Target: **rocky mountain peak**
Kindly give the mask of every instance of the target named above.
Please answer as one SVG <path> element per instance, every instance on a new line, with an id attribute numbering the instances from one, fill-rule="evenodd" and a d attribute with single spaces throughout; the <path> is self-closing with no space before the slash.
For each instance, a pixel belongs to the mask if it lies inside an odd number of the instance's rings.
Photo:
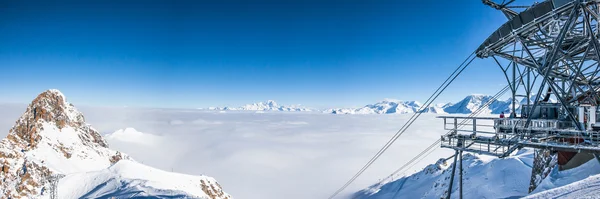
<path id="1" fill-rule="evenodd" d="M 273 107 L 278 107 L 278 104 L 273 100 L 267 100 L 266 103 L 266 105 Z"/>
<path id="2" fill-rule="evenodd" d="M 60 131 L 64 128 L 69 127 L 82 132 L 78 137 L 82 140 L 85 145 L 93 146 L 108 147 L 107 143 L 96 130 L 87 125 L 83 115 L 71 104 L 67 102 L 65 96 L 58 90 L 54 89 L 50 89 L 39 94 L 28 106 L 25 112 L 16 122 L 12 129 L 10 130 L 7 138 L 23 148 L 35 148 L 42 137 L 39 133 L 42 132 L 44 124 L 49 124 L 57 127 Z"/>
<path id="3" fill-rule="evenodd" d="M 127 155 L 108 149 L 108 144 L 97 131 L 86 124 L 84 117 L 73 105 L 67 102 L 65 96 L 58 90 L 52 89 L 40 93 L 28 106 L 26 110 L 9 131 L 8 136 L 0 141 L 0 162 L 2 167 L 0 178 L 4 182 L 0 184 L 0 198 L 19 198 L 41 194 L 48 184 L 47 178 L 51 175 L 87 171 L 108 166 L 122 159 L 130 159 Z"/>
<path id="4" fill-rule="evenodd" d="M 25 112 L 17 121 L 6 137 L 0 141 L 0 198 L 49 198 L 49 191 L 55 185 L 63 188 L 56 188 L 63 191 L 58 193 L 58 198 L 108 198 L 107 194 L 116 194 L 125 198 L 156 194 L 161 193 L 166 189 L 188 194 L 202 198 L 232 198 L 224 192 L 213 178 L 202 176 L 192 176 L 163 171 L 146 166 L 136 162 L 126 154 L 108 148 L 107 143 L 99 133 L 85 122 L 83 115 L 71 104 L 67 102 L 65 97 L 59 90 L 47 90 L 38 95 L 27 108 Z M 50 183 L 54 179 L 60 179 L 58 184 Z M 153 187 L 156 183 L 160 184 Z"/>
<path id="5" fill-rule="evenodd" d="M 76 127 L 80 127 L 86 124 L 83 115 L 78 111 L 77 111 L 73 105 L 67 102 L 65 96 L 59 91 L 55 89 L 50 89 L 39 94 L 32 102 L 28 107 L 25 116 L 32 116 L 34 122 L 41 120 L 47 122 L 54 122 L 60 128 L 67 126 Z"/>

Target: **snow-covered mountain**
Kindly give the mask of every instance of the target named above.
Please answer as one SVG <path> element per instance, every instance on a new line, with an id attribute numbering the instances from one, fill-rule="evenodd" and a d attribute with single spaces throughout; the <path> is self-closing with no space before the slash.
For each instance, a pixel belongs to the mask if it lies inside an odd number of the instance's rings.
<path id="1" fill-rule="evenodd" d="M 322 112 L 324 113 L 341 114 L 393 114 L 397 113 L 401 114 L 408 113 L 414 113 L 420 111 L 427 113 L 437 113 L 460 114 L 468 114 L 473 112 L 489 102 L 488 108 L 483 109 L 483 113 L 499 114 L 503 112 L 507 114 L 511 112 L 512 99 L 504 100 L 499 100 L 487 95 L 475 94 L 466 96 L 462 101 L 454 103 L 439 103 L 426 108 L 419 101 L 405 101 L 390 99 L 386 99 L 380 102 L 374 104 L 370 104 L 360 108 L 344 108 L 328 109 Z M 516 112 L 520 113 L 522 103 L 523 104 L 527 104 L 526 99 L 523 99 L 522 101 L 516 104 Z"/>
<path id="2" fill-rule="evenodd" d="M 478 109 L 487 103 L 490 104 L 482 111 L 485 113 L 499 114 L 503 112 L 507 114 L 512 112 L 512 97 L 506 100 L 502 100 L 496 99 L 492 96 L 477 94 L 473 94 L 466 97 L 462 100 L 456 103 L 454 103 L 443 109 L 447 113 L 466 114 L 471 113 Z M 525 104 L 527 104 L 527 99 L 523 97 L 520 101 L 516 100 L 515 103 L 515 112 L 519 114 L 521 111 L 521 107 Z M 550 98 L 549 102 L 556 103 L 556 100 Z M 534 100 L 530 100 L 530 104 L 534 104 Z M 535 97 L 534 93 L 533 97 Z"/>
<path id="3" fill-rule="evenodd" d="M 497 99 L 492 96 L 480 94 L 473 94 L 467 96 L 459 102 L 453 103 L 439 103 L 425 108 L 422 103 L 415 101 L 407 101 L 392 99 L 387 99 L 373 104 L 369 104 L 359 108 L 332 108 L 323 110 L 319 112 L 330 114 L 399 114 L 414 113 L 420 111 L 425 113 L 452 114 L 468 114 L 473 112 L 489 102 L 488 107 L 484 108 L 482 113 L 500 114 L 501 113 L 509 114 L 512 110 L 512 99 L 502 100 Z M 278 105 L 274 100 L 249 104 L 239 107 L 209 107 L 204 110 L 233 111 L 240 110 L 247 111 L 314 111 L 313 109 L 307 108 L 299 105 L 285 106 Z M 520 113 L 523 104 L 528 104 L 525 98 L 516 103 L 515 109 L 517 113 Z M 556 102 L 556 101 L 550 98 L 550 102 Z M 533 104 L 533 100 L 530 102 Z"/>
<path id="4" fill-rule="evenodd" d="M 533 149 L 522 149 L 513 156 L 502 159 L 465 153 L 463 157 L 463 198 L 514 198 L 527 196 L 533 160 Z M 354 198 L 382 199 L 387 198 L 439 198 L 447 195 L 452 163 L 447 163 L 443 158 L 439 161 L 426 167 L 417 173 L 394 180 L 375 184 L 354 194 Z M 598 188 L 600 184 L 600 164 L 595 158 L 574 169 L 559 171 L 556 166 L 549 175 L 529 197 L 534 198 L 553 198 L 560 195 L 566 198 L 597 198 Z M 458 198 L 458 187 L 456 183 L 458 179 L 456 179 L 452 191 L 453 198 Z"/>
<path id="5" fill-rule="evenodd" d="M 464 99 L 445 108 L 444 109 L 445 112 L 450 113 L 466 114 L 471 113 L 478 109 L 487 103 L 490 105 L 483 111 L 489 113 L 498 114 L 502 112 L 509 113 L 511 104 L 510 100 L 503 101 L 496 99 L 491 96 L 478 94 L 474 94 L 466 97 Z"/>
<path id="6" fill-rule="evenodd" d="M 414 113 L 420 111 L 431 113 L 444 113 L 443 107 L 444 109 L 445 104 L 439 104 L 423 109 L 423 105 L 417 101 L 406 101 L 391 99 L 385 99 L 382 101 L 374 104 L 370 104 L 360 108 L 346 108 L 328 109 L 322 112 L 325 112 L 323 113 L 342 114 L 397 114 Z"/>
<path id="7" fill-rule="evenodd" d="M 293 105 L 287 106 L 283 105 L 279 105 L 273 100 L 268 100 L 265 102 L 259 102 L 251 104 L 247 104 L 243 106 L 235 108 L 233 107 L 209 107 L 208 110 L 231 111 L 241 110 L 244 111 L 312 111 L 312 109 L 304 107 L 300 105 Z"/>
<path id="8" fill-rule="evenodd" d="M 162 171 L 140 164 L 127 155 L 109 148 L 107 143 L 97 131 L 85 122 L 83 115 L 71 104 L 67 102 L 65 97 L 59 90 L 49 90 L 38 95 L 28 107 L 25 113 L 20 117 L 4 139 L 0 141 L 0 163 L 2 167 L 0 174 L 0 198 L 50 198 L 50 191 L 52 187 L 50 176 L 60 176 L 57 184 L 58 198 L 104 198 L 115 197 L 122 198 L 152 196 L 182 197 L 219 198 L 232 198 L 225 193 L 214 179 L 206 176 L 192 176 Z"/>

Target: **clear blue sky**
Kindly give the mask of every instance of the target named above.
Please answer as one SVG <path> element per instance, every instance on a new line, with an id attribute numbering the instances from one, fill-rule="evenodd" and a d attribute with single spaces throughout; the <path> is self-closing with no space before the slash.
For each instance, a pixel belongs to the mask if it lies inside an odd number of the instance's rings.
<path id="1" fill-rule="evenodd" d="M 252 1 L 95 1 L 0 1 L 0 102 L 29 102 L 40 92 L 49 88 L 59 88 L 75 105 L 169 107 L 192 108 L 214 106 L 233 106 L 270 99 L 276 100 L 281 104 L 301 104 L 313 107 L 337 107 L 358 106 L 389 98 L 424 101 L 447 76 L 493 31 L 506 20 L 501 13 L 483 5 L 480 1 L 311 1 L 290 0 Z M 499 68 L 490 60 L 477 60 L 438 101 L 457 101 L 469 93 L 495 94 L 505 83 Z"/>

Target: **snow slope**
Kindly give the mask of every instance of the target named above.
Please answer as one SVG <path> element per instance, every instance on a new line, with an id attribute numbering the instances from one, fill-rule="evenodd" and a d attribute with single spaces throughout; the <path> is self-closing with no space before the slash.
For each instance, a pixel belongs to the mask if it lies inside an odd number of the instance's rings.
<path id="1" fill-rule="evenodd" d="M 510 157 L 501 159 L 485 156 L 473 155 L 469 153 L 464 153 L 463 193 L 465 198 L 511 198 L 515 197 L 536 198 L 600 198 L 600 162 L 595 158 L 576 168 L 560 171 L 555 167 L 552 171 L 529 196 L 528 190 L 533 156 L 533 149 L 524 149 Z M 446 195 L 451 171 L 452 164 L 448 164 L 442 159 L 436 163 L 428 166 L 419 172 L 390 182 L 390 180 L 375 184 L 368 188 L 355 193 L 354 198 L 439 198 Z M 452 191 L 453 198 L 458 197 L 456 183 Z"/>
<path id="2" fill-rule="evenodd" d="M 600 198 L 600 164 L 597 159 L 593 159 L 578 167 L 563 171 L 558 171 L 558 169 L 554 169 L 540 184 L 532 193 L 533 194 L 525 198 L 560 198 L 558 197 L 567 198 Z"/>
<path id="3" fill-rule="evenodd" d="M 486 156 L 475 155 L 468 153 L 463 153 L 463 167 L 464 171 L 463 176 L 463 193 L 465 198 L 501 198 L 518 197 L 527 195 L 533 155 L 533 150 L 523 149 L 513 156 L 503 159 L 494 158 Z M 449 180 L 451 172 L 451 166 L 442 159 L 436 163 L 428 166 L 419 172 L 393 181 L 389 181 L 375 184 L 368 188 L 355 193 L 353 197 L 360 198 L 378 199 L 391 198 L 438 198 L 447 194 Z M 452 186 L 453 198 L 458 196 L 457 186 Z"/>
<path id="4" fill-rule="evenodd" d="M 59 185 L 58 194 L 59 198 L 109 198 L 111 197 L 124 198 L 158 196 L 167 197 L 192 198 L 215 198 L 212 196 L 225 195 L 216 181 L 212 178 L 204 176 L 194 176 L 163 171 L 129 160 L 122 160 L 107 168 L 101 170 L 82 173 L 77 173 L 69 175 L 60 180 Z"/>
<path id="5" fill-rule="evenodd" d="M 587 198 L 591 199 L 600 197 L 600 175 L 594 175 L 579 181 L 574 182 L 574 183 L 563 186 L 553 189 L 538 193 L 526 197 L 524 198 L 530 199 L 537 198 L 541 199 L 552 198 L 581 198 L 579 199 Z"/>
<path id="6" fill-rule="evenodd" d="M 87 190 L 91 192 L 70 192 L 70 190 L 84 190 L 92 186 L 99 187 L 88 180 L 78 178 L 81 174 L 105 170 L 112 171 L 112 176 L 120 177 L 118 182 L 135 182 L 132 187 L 126 186 L 113 187 L 113 192 L 123 191 L 151 195 L 159 190 L 172 190 L 189 197 L 222 198 L 230 198 L 211 177 L 200 176 L 194 177 L 201 180 L 195 183 L 190 183 L 190 187 L 178 186 L 172 187 L 159 186 L 162 180 L 167 180 L 166 184 L 172 184 L 174 178 L 182 178 L 182 174 L 163 174 L 158 170 L 148 168 L 136 162 L 127 155 L 109 148 L 107 143 L 96 130 L 86 123 L 82 114 L 71 104 L 67 102 L 63 94 L 57 90 L 48 90 L 37 96 L 9 132 L 6 138 L 0 141 L 0 163 L 2 167 L 0 174 L 2 181 L 0 185 L 0 194 L 7 198 L 36 197 L 49 198 L 48 191 L 50 187 L 49 177 L 55 175 L 66 175 L 66 179 L 70 179 L 77 183 L 60 184 L 64 181 L 59 181 L 58 189 L 67 191 L 71 194 L 60 198 L 76 198 L 87 197 L 86 194 L 94 193 L 98 190 Z M 105 186 L 104 193 L 112 193 Z M 134 170 L 139 173 L 130 173 Z M 126 163 L 118 163 L 122 160 Z M 133 167 L 134 169 L 122 169 Z M 141 186 L 145 189 L 137 189 Z"/>

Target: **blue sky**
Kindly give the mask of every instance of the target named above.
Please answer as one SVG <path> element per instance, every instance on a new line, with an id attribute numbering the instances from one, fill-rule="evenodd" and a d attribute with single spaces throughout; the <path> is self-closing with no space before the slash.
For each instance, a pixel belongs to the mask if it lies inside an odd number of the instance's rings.
<path id="1" fill-rule="evenodd" d="M 493 31 L 506 20 L 500 12 L 485 6 L 479 1 L 301 1 L 297 0 L 283 1 L 177 1 L 94 1 L 0 1 L 0 102 L 16 102 L 27 103 L 43 90 L 50 88 L 61 89 L 74 104 L 98 106 L 129 106 L 190 108 L 216 106 L 234 106 L 271 99 L 283 104 L 301 104 L 313 107 L 341 107 L 358 106 L 388 98 L 425 101 L 440 83 Z M 457 101 L 469 93 L 495 94 L 505 83 L 499 68 L 490 60 L 477 59 L 438 101 Z"/>

